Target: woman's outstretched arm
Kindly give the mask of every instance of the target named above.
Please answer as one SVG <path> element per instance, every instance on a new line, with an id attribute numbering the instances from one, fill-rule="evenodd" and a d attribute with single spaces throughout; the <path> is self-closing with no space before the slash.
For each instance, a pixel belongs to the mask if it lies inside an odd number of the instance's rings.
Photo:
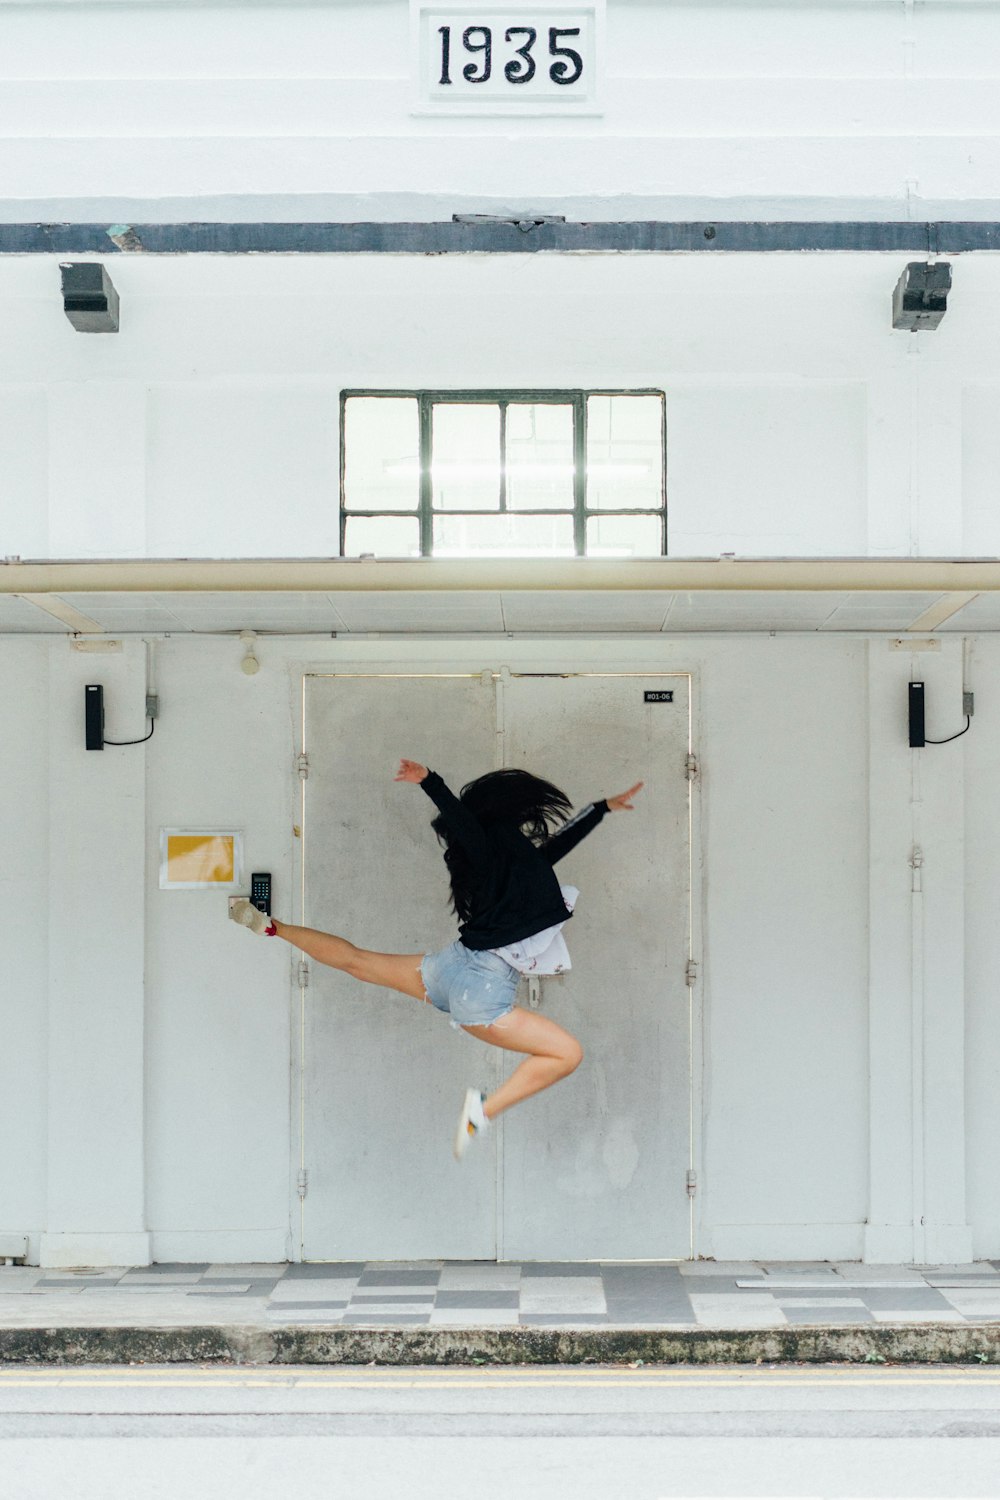
<path id="1" fill-rule="evenodd" d="M 645 783 L 639 782 L 625 792 L 590 805 L 579 812 L 539 848 L 553 866 L 574 848 L 594 829 L 607 813 L 620 810 L 634 810 L 632 799 L 642 788 Z"/>
<path id="2" fill-rule="evenodd" d="M 450 832 L 470 857 L 477 861 L 488 857 L 489 851 L 482 827 L 478 820 L 458 799 L 439 775 L 418 762 L 402 759 L 395 780 L 419 784 L 438 808 L 444 818 Z"/>

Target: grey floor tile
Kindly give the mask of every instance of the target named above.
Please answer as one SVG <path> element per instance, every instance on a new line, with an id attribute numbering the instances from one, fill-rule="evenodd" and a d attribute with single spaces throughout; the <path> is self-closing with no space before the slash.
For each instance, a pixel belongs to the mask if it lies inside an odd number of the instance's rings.
<path id="1" fill-rule="evenodd" d="M 480 1270 L 490 1273 L 498 1270 L 520 1270 L 520 1263 L 516 1262 L 489 1260 L 449 1260 L 443 1263 L 442 1270 L 455 1271 L 467 1270 L 471 1271 Z"/>
<path id="2" fill-rule="evenodd" d="M 359 1279 L 359 1287 L 394 1287 L 398 1288 L 423 1286 L 428 1287 L 436 1286 L 441 1272 L 437 1269 L 403 1270 L 398 1269 L 384 1270 L 365 1269 Z"/>
<path id="3" fill-rule="evenodd" d="M 430 1327 L 448 1327 L 454 1329 L 486 1329 L 519 1326 L 518 1311 L 510 1309 L 473 1310 L 467 1309 L 434 1309 L 430 1316 Z"/>
<path id="4" fill-rule="evenodd" d="M 744 1261 L 729 1261 L 698 1260 L 679 1263 L 678 1269 L 681 1275 L 713 1276 L 750 1278 L 763 1275 L 763 1266 L 759 1263 Z"/>
<path id="5" fill-rule="evenodd" d="M 775 1300 L 781 1304 L 810 1303 L 817 1305 L 832 1305 L 862 1303 L 867 1300 L 867 1290 L 859 1288 L 817 1287 L 809 1289 L 800 1289 L 775 1288 L 772 1293 Z"/>
<path id="6" fill-rule="evenodd" d="M 359 1291 L 355 1293 L 351 1299 L 351 1306 L 356 1307 L 371 1304 L 377 1304 L 381 1305 L 398 1303 L 411 1305 L 416 1304 L 435 1304 L 435 1293 L 425 1293 L 414 1291 L 395 1293 L 388 1290 L 383 1292 L 367 1294 Z"/>
<path id="7" fill-rule="evenodd" d="M 734 1295 L 739 1295 L 739 1289 L 736 1278 L 731 1278 L 719 1276 L 711 1277 L 699 1277 L 687 1275 L 677 1278 L 680 1288 L 686 1293 L 703 1293 L 711 1295 L 726 1293 Z M 764 1283 L 755 1284 L 754 1290 L 764 1289 Z"/>
<path id="8" fill-rule="evenodd" d="M 329 1300 L 349 1299 L 356 1289 L 356 1279 L 350 1278 L 339 1280 L 328 1278 L 310 1278 L 279 1282 L 270 1293 L 270 1299 L 274 1302 L 305 1297 L 316 1299 Z"/>
<path id="9" fill-rule="evenodd" d="M 685 1315 L 673 1312 L 660 1315 L 651 1315 L 647 1312 L 642 1313 L 608 1314 L 608 1323 L 621 1328 L 691 1328 L 701 1326 L 691 1310 Z"/>
<path id="10" fill-rule="evenodd" d="M 860 1296 L 847 1298 L 839 1296 L 827 1296 L 815 1293 L 799 1295 L 789 1294 L 776 1294 L 775 1300 L 778 1305 L 787 1312 L 820 1310 L 859 1309 L 867 1310 L 866 1305 Z"/>
<path id="11" fill-rule="evenodd" d="M 254 1297 L 270 1297 L 282 1282 L 271 1279 L 254 1279 L 242 1284 L 248 1288 L 243 1295 Z M 221 1284 L 216 1281 L 199 1283 L 201 1288 L 207 1290 Z"/>
<path id="12" fill-rule="evenodd" d="M 601 1271 L 600 1263 L 594 1262 L 582 1263 L 560 1262 L 523 1262 L 521 1268 L 522 1278 L 535 1277 L 563 1277 L 582 1276 L 597 1277 Z"/>
<path id="13" fill-rule="evenodd" d="M 126 1273 L 117 1284 L 140 1289 L 145 1286 L 156 1288 L 166 1285 L 176 1286 L 195 1285 L 201 1281 L 201 1274 L 197 1272 L 185 1273 L 177 1271 L 164 1272 L 157 1275 L 151 1275 L 145 1270 Z"/>
<path id="14" fill-rule="evenodd" d="M 694 1308 L 687 1298 L 647 1299 L 640 1301 L 629 1301 L 606 1297 L 607 1315 L 618 1324 L 625 1324 L 649 1322 L 656 1323 L 692 1323 L 696 1321 Z"/>
<path id="15" fill-rule="evenodd" d="M 242 1264 L 224 1263 L 213 1263 L 205 1273 L 205 1280 L 234 1279 L 244 1281 L 258 1279 L 280 1279 L 286 1274 L 287 1262 L 279 1263 L 246 1263 Z"/>
<path id="16" fill-rule="evenodd" d="M 402 1313 L 396 1314 L 354 1313 L 347 1311 L 340 1320 L 344 1325 L 389 1327 L 400 1326 L 427 1326 L 430 1320 L 430 1312 L 420 1314 Z"/>
<path id="17" fill-rule="evenodd" d="M 603 1281 L 598 1277 L 575 1277 L 563 1278 L 547 1277 L 522 1281 L 520 1292 L 520 1306 L 524 1313 L 585 1313 L 602 1314 L 606 1312 L 606 1302 Z"/>
<path id="18" fill-rule="evenodd" d="M 268 1326 L 278 1326 L 305 1325 L 331 1328 L 344 1326 L 341 1310 L 334 1309 L 321 1309 L 301 1308 L 288 1313 L 275 1313 L 272 1309 L 267 1310 L 266 1317 Z"/>
<path id="19" fill-rule="evenodd" d="M 470 1290 L 437 1291 L 435 1306 L 439 1309 L 518 1309 L 520 1299 L 518 1291 L 480 1291 Z"/>
<path id="20" fill-rule="evenodd" d="M 601 1269 L 608 1314 L 619 1322 L 626 1322 L 633 1317 L 644 1317 L 667 1321 L 693 1321 L 694 1316 L 688 1293 L 692 1288 L 676 1267 L 637 1267 L 604 1265 Z M 705 1282 L 713 1291 L 730 1283 L 707 1278 Z"/>
<path id="21" fill-rule="evenodd" d="M 209 1278 L 199 1278 L 199 1284 L 207 1287 L 247 1286 L 253 1284 L 254 1279 L 248 1274 L 243 1276 L 217 1276 Z M 258 1284 L 276 1285 L 278 1278 L 258 1278 Z"/>
<path id="22" fill-rule="evenodd" d="M 268 1311 L 277 1313 L 294 1312 L 303 1309 L 322 1309 L 330 1311 L 344 1310 L 350 1304 L 345 1300 L 297 1300 L 287 1299 L 280 1302 L 270 1304 Z"/>
<path id="23" fill-rule="evenodd" d="M 125 1279 L 117 1283 L 102 1286 L 93 1284 L 83 1288 L 89 1299 L 102 1293 L 110 1294 L 120 1301 L 131 1299 L 138 1300 L 147 1296 L 158 1301 L 170 1296 L 183 1297 L 199 1291 L 199 1284 L 193 1285 L 189 1282 L 179 1283 L 169 1280 L 156 1283 L 134 1284 Z M 230 1287 L 223 1290 L 229 1292 Z"/>
<path id="24" fill-rule="evenodd" d="M 854 1307 L 839 1309 L 827 1307 L 815 1308 L 809 1311 L 803 1309 L 798 1311 L 790 1307 L 783 1307 L 786 1320 L 789 1325 L 801 1326 L 807 1324 L 852 1324 L 871 1323 L 875 1321 L 871 1312 L 864 1307 Z"/>
<path id="25" fill-rule="evenodd" d="M 610 1320 L 608 1314 L 570 1314 L 522 1313 L 519 1320 L 522 1326 L 576 1326 L 607 1325 Z"/>
<path id="26" fill-rule="evenodd" d="M 155 1262 L 150 1265 L 139 1269 L 142 1274 L 158 1275 L 187 1274 L 194 1274 L 201 1275 L 208 1271 L 211 1263 L 179 1263 Z"/>
<path id="27" fill-rule="evenodd" d="M 441 1272 L 437 1290 L 486 1292 L 491 1291 L 516 1291 L 521 1285 L 521 1266 L 501 1263 L 495 1263 L 490 1265 L 446 1265 Z"/>
<path id="28" fill-rule="evenodd" d="M 680 1285 L 688 1278 L 682 1278 L 679 1267 L 671 1265 L 658 1266 L 606 1263 L 601 1263 L 598 1268 L 606 1282 L 621 1285 L 655 1286 L 668 1285 Z"/>
<path id="29" fill-rule="evenodd" d="M 332 1262 L 302 1262 L 289 1264 L 285 1273 L 284 1280 L 317 1278 L 324 1279 L 357 1279 L 366 1269 L 366 1263 Z"/>
<path id="30" fill-rule="evenodd" d="M 252 1299 L 249 1285 L 237 1286 L 228 1284 L 215 1287 L 203 1284 L 195 1288 L 184 1288 L 188 1296 L 198 1298 L 210 1297 L 216 1299 L 223 1299 L 241 1301 Z M 267 1300 L 269 1293 L 256 1293 L 257 1298 Z"/>
<path id="31" fill-rule="evenodd" d="M 932 1314 L 935 1310 L 949 1308 L 951 1305 L 941 1293 L 929 1287 L 916 1288 L 864 1288 L 858 1293 L 872 1310 L 881 1311 L 887 1309 L 912 1310 L 917 1311 L 926 1310 Z"/>
<path id="32" fill-rule="evenodd" d="M 822 1260 L 803 1260 L 790 1261 L 771 1261 L 756 1263 L 769 1274 L 792 1272 L 812 1273 L 818 1271 L 827 1271 L 832 1269 L 833 1262 Z"/>

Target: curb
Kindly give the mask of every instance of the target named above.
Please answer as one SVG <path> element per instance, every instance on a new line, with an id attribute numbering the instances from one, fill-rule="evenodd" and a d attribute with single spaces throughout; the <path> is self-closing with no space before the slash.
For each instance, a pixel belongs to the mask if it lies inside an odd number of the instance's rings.
<path id="1" fill-rule="evenodd" d="M 866 1325 L 737 1330 L 679 1329 L 450 1329 L 232 1326 L 159 1328 L 141 1327 L 0 1328 L 0 1364 L 51 1365 L 220 1363 L 238 1365 L 570 1365 L 583 1363 L 697 1365 L 777 1363 L 1000 1363 L 1000 1321 L 989 1324 Z"/>

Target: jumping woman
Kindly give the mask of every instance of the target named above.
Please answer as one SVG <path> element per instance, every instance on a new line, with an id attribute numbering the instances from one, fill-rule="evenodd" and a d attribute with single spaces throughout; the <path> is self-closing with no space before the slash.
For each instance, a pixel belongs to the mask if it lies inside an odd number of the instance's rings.
<path id="1" fill-rule="evenodd" d="M 608 812 L 631 809 L 642 781 L 623 794 L 589 805 L 569 819 L 570 801 L 557 787 L 520 769 L 491 772 L 465 785 L 457 798 L 437 773 L 414 761 L 402 759 L 395 781 L 420 785 L 439 810 L 431 824 L 444 848 L 454 909 L 460 921 L 459 940 L 437 953 L 398 955 L 359 949 L 342 937 L 274 920 L 244 899 L 233 902 L 230 917 L 259 935 L 279 936 L 315 960 L 364 981 L 412 996 L 450 1015 L 453 1025 L 496 1047 L 527 1055 L 506 1081 L 490 1096 L 468 1088 L 456 1132 L 453 1153 L 460 1160 L 470 1141 L 483 1134 L 496 1115 L 574 1072 L 584 1055 L 578 1040 L 551 1019 L 513 1003 L 521 974 L 547 975 L 566 971 L 571 965 L 560 929 L 571 916 L 577 890 L 558 883 L 552 867 L 592 831 Z"/>

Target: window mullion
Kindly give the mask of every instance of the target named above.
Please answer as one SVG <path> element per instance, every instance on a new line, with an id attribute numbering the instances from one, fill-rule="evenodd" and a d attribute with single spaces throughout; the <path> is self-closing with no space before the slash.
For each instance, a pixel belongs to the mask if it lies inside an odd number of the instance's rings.
<path id="1" fill-rule="evenodd" d="M 578 394 L 573 399 L 574 413 L 573 433 L 574 437 L 574 544 L 576 555 L 583 556 L 586 551 L 586 395 Z"/>
<path id="2" fill-rule="evenodd" d="M 420 550 L 422 556 L 431 556 L 433 551 L 432 484 L 432 401 L 427 395 L 419 395 L 419 411 L 420 477 L 419 484 Z"/>
<path id="3" fill-rule="evenodd" d="M 500 420 L 500 478 L 499 511 L 504 514 L 507 510 L 507 409 L 508 403 L 500 400 L 499 404 Z"/>

